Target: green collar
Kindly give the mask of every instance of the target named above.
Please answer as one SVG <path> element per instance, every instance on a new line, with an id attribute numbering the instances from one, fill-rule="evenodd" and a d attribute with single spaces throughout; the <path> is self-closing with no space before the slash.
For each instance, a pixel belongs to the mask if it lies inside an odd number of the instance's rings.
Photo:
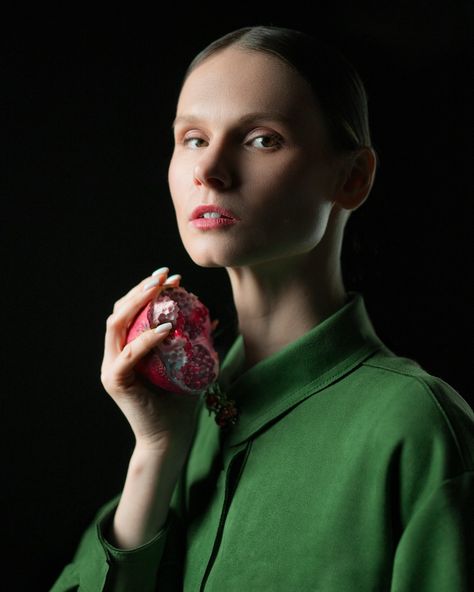
<path id="1" fill-rule="evenodd" d="M 239 375 L 239 371 L 244 361 L 244 351 L 243 336 L 239 334 L 228 351 L 221 365 L 218 383 L 229 399 L 235 400 L 239 415 L 236 425 L 229 428 L 228 445 L 236 445 L 251 437 L 268 423 L 308 397 L 342 377 L 374 352 L 386 347 L 377 335 L 367 312 L 363 296 L 360 292 L 349 291 L 346 304 L 302 336 Z"/>

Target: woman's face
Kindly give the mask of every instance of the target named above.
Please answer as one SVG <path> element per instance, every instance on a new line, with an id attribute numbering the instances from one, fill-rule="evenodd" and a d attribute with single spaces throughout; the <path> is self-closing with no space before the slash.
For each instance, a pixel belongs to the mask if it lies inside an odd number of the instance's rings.
<path id="1" fill-rule="evenodd" d="M 307 252 L 316 246 L 324 234 L 332 204 L 332 194 L 335 178 L 333 163 L 325 153 L 326 139 L 324 125 L 308 84 L 294 69 L 270 54 L 230 47 L 207 59 L 190 74 L 183 86 L 178 100 L 174 130 L 174 148 L 168 171 L 168 181 L 183 245 L 194 262 L 202 267 L 234 267 L 263 263 Z M 189 219 L 194 209 L 202 204 L 221 206 L 233 212 L 239 220 L 234 224 L 206 230 L 196 227 Z"/>

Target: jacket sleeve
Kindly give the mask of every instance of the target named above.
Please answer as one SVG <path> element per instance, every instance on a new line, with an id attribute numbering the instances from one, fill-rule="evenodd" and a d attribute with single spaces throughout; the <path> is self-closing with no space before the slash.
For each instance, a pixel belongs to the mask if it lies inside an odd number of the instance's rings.
<path id="1" fill-rule="evenodd" d="M 456 477 L 445 481 L 416 509 L 411 517 L 400 539 L 395 554 L 391 588 L 391 592 L 409 592 L 415 590 L 419 592 L 467 592 L 474 589 L 473 570 L 474 547 L 473 543 L 474 523 L 474 472 L 466 472 Z"/>
<path id="2" fill-rule="evenodd" d="M 135 549 L 126 550 L 115 548 L 104 537 L 108 524 L 112 520 L 120 498 L 120 494 L 101 507 L 92 522 L 83 533 L 71 563 L 65 567 L 49 592 L 128 592 L 135 590 L 142 592 L 154 592 L 161 590 L 172 591 L 181 589 L 181 573 L 184 530 L 182 519 L 182 476 L 178 481 L 174 491 L 166 521 L 162 529 L 147 543 Z"/>
<path id="3" fill-rule="evenodd" d="M 426 398 L 412 397 L 409 412 L 411 429 L 401 447 L 400 464 L 401 486 L 399 492 L 402 510 L 401 519 L 402 529 L 395 549 L 392 573 L 391 592 L 466 592 L 474 590 L 473 574 L 474 544 L 474 418 L 472 410 L 463 398 L 441 379 L 430 377 L 421 381 L 430 397 Z"/>

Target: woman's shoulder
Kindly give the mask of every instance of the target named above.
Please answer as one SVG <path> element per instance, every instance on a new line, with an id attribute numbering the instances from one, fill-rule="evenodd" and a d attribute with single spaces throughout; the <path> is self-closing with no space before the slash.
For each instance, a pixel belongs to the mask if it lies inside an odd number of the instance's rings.
<path id="1" fill-rule="evenodd" d="M 463 458 L 465 467 L 472 469 L 474 465 L 474 413 L 469 404 L 455 388 L 443 379 L 428 372 L 420 363 L 410 358 L 397 355 L 387 349 L 382 349 L 363 362 L 360 370 L 365 376 L 365 382 L 368 386 L 369 400 L 376 400 L 383 410 L 380 416 L 380 429 L 395 436 L 421 443 L 428 441 L 438 440 L 455 447 Z"/>
<path id="2" fill-rule="evenodd" d="M 434 406 L 450 415 L 454 412 L 459 411 L 467 415 L 474 421 L 474 414 L 472 408 L 457 390 L 442 378 L 427 371 L 420 363 L 413 359 L 395 354 L 387 348 L 382 348 L 376 352 L 362 363 L 363 368 L 372 376 L 372 384 L 384 386 L 387 393 L 396 393 L 397 399 L 402 404 L 409 402 L 411 407 L 421 406 L 423 408 Z"/>

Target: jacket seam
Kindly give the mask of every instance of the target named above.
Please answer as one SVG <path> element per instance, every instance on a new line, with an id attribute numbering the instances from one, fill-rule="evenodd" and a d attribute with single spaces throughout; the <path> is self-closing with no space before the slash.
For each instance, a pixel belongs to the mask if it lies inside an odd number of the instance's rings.
<path id="1" fill-rule="evenodd" d="M 367 366 L 377 368 L 414 379 L 421 384 L 427 394 L 429 399 L 441 415 L 450 433 L 462 462 L 465 471 L 470 471 L 472 470 L 463 452 L 452 424 L 429 384 L 427 378 L 414 373 L 406 372 L 387 366 L 368 361 L 362 363 Z M 440 379 L 443 384 L 449 385 Z M 431 377 L 431 374 L 426 376 Z"/>

